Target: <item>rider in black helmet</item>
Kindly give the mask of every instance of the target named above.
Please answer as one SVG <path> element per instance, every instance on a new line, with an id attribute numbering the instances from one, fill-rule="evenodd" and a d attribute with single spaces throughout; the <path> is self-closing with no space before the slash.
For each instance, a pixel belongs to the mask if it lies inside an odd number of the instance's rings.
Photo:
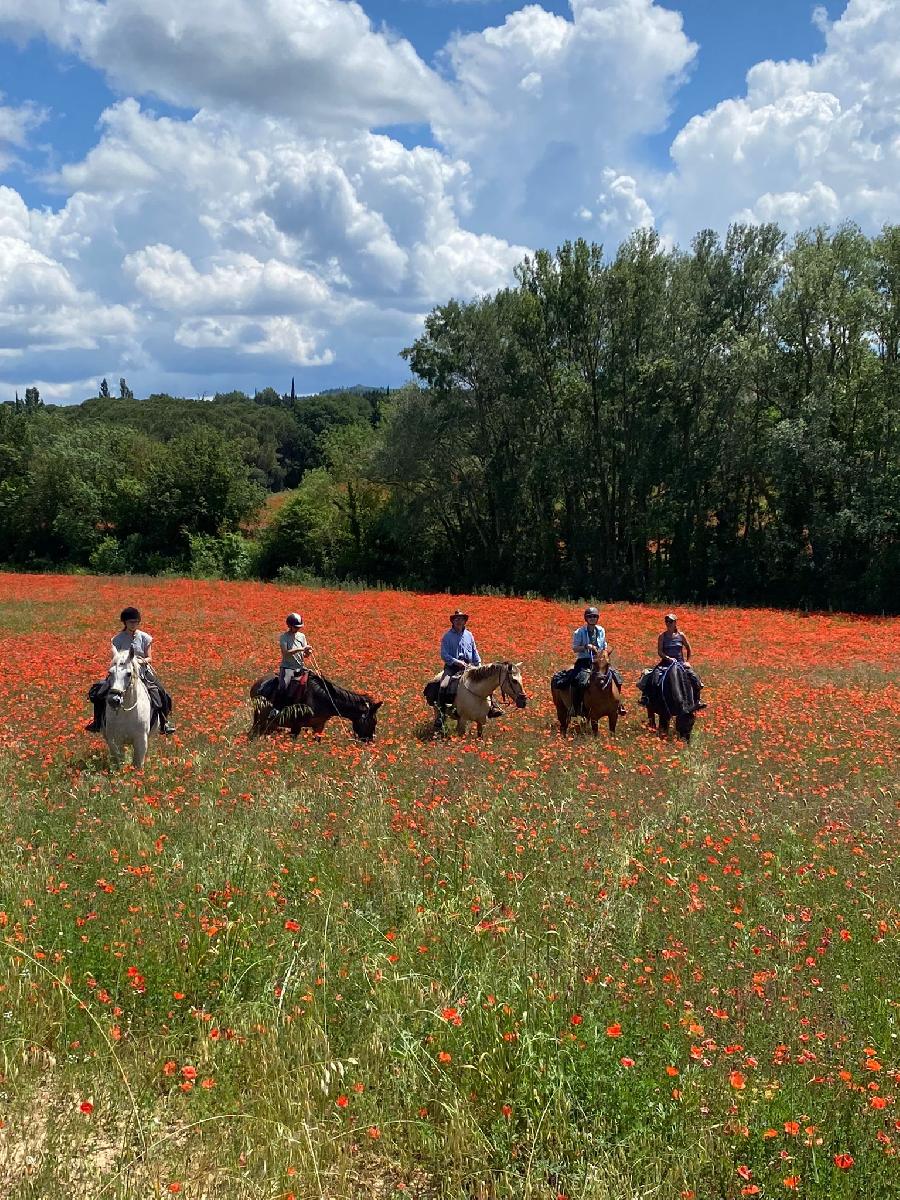
<path id="1" fill-rule="evenodd" d="M 171 698 L 163 687 L 151 664 L 153 636 L 139 628 L 141 614 L 137 608 L 129 606 L 122 610 L 120 617 L 123 628 L 112 639 L 113 648 L 120 651 L 134 648 L 135 654 L 142 660 L 141 677 L 148 691 L 152 708 L 156 711 L 160 734 L 167 735 L 175 733 L 175 726 L 168 720 L 171 709 Z M 91 697 L 94 707 L 94 719 L 85 727 L 88 732 L 101 732 L 103 728 L 106 700 L 106 692 L 104 686 L 95 684 L 91 689 Z"/>

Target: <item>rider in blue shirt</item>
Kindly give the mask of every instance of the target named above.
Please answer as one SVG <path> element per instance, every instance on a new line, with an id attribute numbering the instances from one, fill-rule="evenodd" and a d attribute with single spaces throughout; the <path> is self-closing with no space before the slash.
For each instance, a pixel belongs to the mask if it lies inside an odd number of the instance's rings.
<path id="1" fill-rule="evenodd" d="M 584 611 L 585 624 L 574 631 L 572 639 L 572 648 L 576 658 L 572 683 L 572 703 L 575 714 L 583 717 L 583 700 L 584 692 L 589 683 L 594 654 L 603 651 L 606 647 L 606 637 L 604 628 L 599 623 L 599 610 L 594 606 L 588 606 Z M 622 677 L 615 669 L 609 668 L 620 689 L 622 685 Z M 620 702 L 619 709 L 620 713 L 625 713 L 625 707 Z"/>
<path id="2" fill-rule="evenodd" d="M 440 646 L 440 655 L 444 665 L 443 673 L 440 681 L 441 703 L 449 703 L 448 689 L 452 680 L 461 674 L 468 666 L 481 666 L 481 659 L 473 635 L 466 627 L 469 615 L 457 608 L 450 616 L 450 627 L 443 635 Z M 502 711 L 491 695 L 489 703 L 489 716 L 500 716 Z"/>
<path id="3" fill-rule="evenodd" d="M 481 660 L 473 635 L 465 626 L 469 615 L 457 609 L 450 616 L 451 625 L 441 639 L 440 655 L 445 667 L 445 675 L 459 674 L 468 665 L 480 666 Z"/>

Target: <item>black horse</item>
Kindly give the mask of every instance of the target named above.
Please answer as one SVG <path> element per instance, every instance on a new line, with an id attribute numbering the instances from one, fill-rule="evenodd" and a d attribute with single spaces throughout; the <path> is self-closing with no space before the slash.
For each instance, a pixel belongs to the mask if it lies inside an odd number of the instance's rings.
<path id="1" fill-rule="evenodd" d="M 695 723 L 694 709 L 695 705 L 693 685 L 680 664 L 676 662 L 665 666 L 656 666 L 650 673 L 642 689 L 646 701 L 651 729 L 655 728 L 658 720 L 661 737 L 667 735 L 673 717 L 677 735 L 688 743 Z"/>
<path id="2" fill-rule="evenodd" d="M 320 675 L 309 672 L 303 697 L 280 708 L 274 703 L 279 690 L 279 679 L 277 673 L 271 673 L 255 681 L 250 687 L 250 696 L 254 709 L 253 724 L 248 735 L 252 738 L 287 728 L 296 739 L 301 728 L 310 728 L 318 737 L 328 721 L 335 716 L 350 720 L 354 735 L 362 741 L 373 741 L 377 724 L 377 713 L 383 702 L 363 693 L 357 693 L 343 688 Z"/>

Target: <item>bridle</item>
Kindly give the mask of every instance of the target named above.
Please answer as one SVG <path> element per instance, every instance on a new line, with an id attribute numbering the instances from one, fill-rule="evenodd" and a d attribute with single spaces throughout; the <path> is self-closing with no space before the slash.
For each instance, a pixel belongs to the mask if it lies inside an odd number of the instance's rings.
<path id="1" fill-rule="evenodd" d="M 130 680 L 128 686 L 123 689 L 110 688 L 107 694 L 107 699 L 111 696 L 119 696 L 122 702 L 119 707 L 119 711 L 124 712 L 131 712 L 136 708 L 140 698 L 137 685 L 140 677 L 138 667 L 133 657 L 130 662 Z M 125 695 L 133 689 L 135 693 L 134 703 L 128 707 L 124 702 Z M 125 669 L 124 664 L 121 669 Z"/>
<path id="2" fill-rule="evenodd" d="M 518 702 L 518 695 L 511 685 L 515 682 L 512 672 L 512 666 L 508 663 L 503 663 L 500 668 L 499 681 L 499 688 L 502 696 L 506 701 Z"/>

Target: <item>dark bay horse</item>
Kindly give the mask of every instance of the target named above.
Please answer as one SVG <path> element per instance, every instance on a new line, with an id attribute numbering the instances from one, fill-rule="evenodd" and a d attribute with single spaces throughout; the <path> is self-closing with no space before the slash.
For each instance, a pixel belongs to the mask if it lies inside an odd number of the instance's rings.
<path id="1" fill-rule="evenodd" d="M 658 720 L 660 735 L 664 737 L 668 735 L 671 721 L 674 717 L 676 734 L 688 743 L 696 720 L 694 713 L 694 692 L 691 680 L 685 673 L 680 663 L 674 662 L 667 666 L 657 665 L 647 678 L 643 688 L 651 728 L 656 728 Z"/>
<path id="2" fill-rule="evenodd" d="M 607 717 L 610 733 L 614 735 L 618 721 L 621 689 L 612 673 L 610 662 L 611 650 L 608 646 L 604 650 L 594 653 L 589 681 L 583 693 L 583 709 L 594 735 L 598 734 L 599 722 L 603 717 Z M 561 736 L 565 737 L 573 715 L 571 696 L 571 685 L 558 687 L 557 680 L 570 675 L 570 672 L 560 672 L 551 682 L 551 694 L 556 708 Z"/>
<path id="3" fill-rule="evenodd" d="M 373 740 L 377 724 L 377 713 L 383 703 L 367 694 L 354 692 L 343 688 L 320 675 L 310 672 L 302 700 L 299 704 L 289 704 L 280 710 L 276 709 L 272 701 L 278 690 L 278 674 L 270 673 L 254 682 L 249 690 L 254 709 L 253 724 L 248 734 L 251 738 L 286 728 L 296 739 L 301 728 L 310 728 L 319 737 L 327 721 L 336 716 L 350 721 L 355 736 L 364 742 Z"/>

